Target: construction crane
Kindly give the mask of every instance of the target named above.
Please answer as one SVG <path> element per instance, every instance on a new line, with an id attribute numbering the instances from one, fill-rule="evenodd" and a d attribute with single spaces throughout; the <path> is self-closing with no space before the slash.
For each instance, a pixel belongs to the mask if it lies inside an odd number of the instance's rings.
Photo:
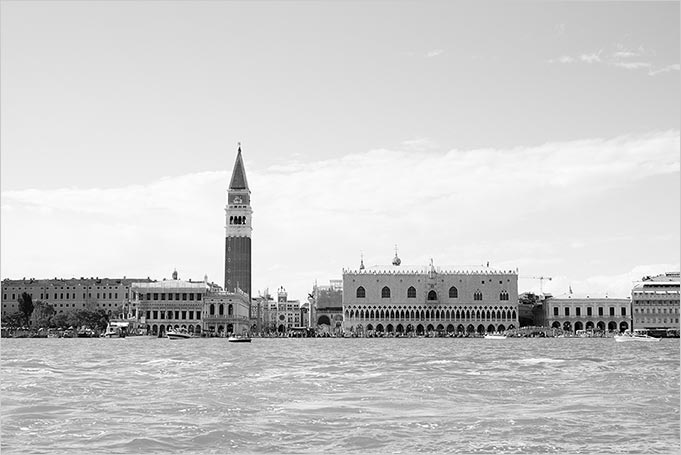
<path id="1" fill-rule="evenodd" d="M 553 277 L 549 277 L 539 276 L 540 277 L 532 276 L 520 276 L 519 278 L 540 280 L 539 281 L 540 285 L 540 292 L 543 296 L 543 284 L 544 280 L 551 281 Z"/>

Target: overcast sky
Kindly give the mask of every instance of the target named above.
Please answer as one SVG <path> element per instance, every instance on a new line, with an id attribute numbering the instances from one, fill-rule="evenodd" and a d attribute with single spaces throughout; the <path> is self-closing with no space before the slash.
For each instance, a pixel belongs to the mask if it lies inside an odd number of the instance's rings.
<path id="1" fill-rule="evenodd" d="M 547 292 L 626 296 L 640 276 L 680 269 L 680 50 L 679 3 L 627 2 L 370 2 L 58 2 L 2 1 L 0 8 L 1 156 L 1 278 L 97 276 L 169 278 L 175 267 L 182 278 L 223 280 L 226 190 L 240 140 L 253 198 L 253 291 L 286 287 L 292 299 L 304 299 L 316 279 L 321 285 L 342 277 L 342 268 L 357 268 L 362 252 L 367 265 L 390 264 L 397 243 L 402 264 L 478 266 L 519 269 L 519 291 L 539 290 L 538 275 L 554 278 L 543 286 Z"/>

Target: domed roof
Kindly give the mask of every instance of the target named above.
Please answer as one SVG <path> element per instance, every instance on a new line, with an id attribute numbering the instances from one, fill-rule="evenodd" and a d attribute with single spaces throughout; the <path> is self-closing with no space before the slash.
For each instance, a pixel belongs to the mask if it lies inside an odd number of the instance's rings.
<path id="1" fill-rule="evenodd" d="M 395 247 L 395 256 L 393 259 L 392 263 L 394 266 L 398 266 L 401 264 L 401 260 L 398 256 L 397 251 L 397 244 Z"/>

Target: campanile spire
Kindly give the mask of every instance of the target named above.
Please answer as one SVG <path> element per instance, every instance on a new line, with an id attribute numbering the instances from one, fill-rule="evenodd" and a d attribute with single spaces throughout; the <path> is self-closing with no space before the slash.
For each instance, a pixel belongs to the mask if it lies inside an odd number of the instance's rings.
<path id="1" fill-rule="evenodd" d="M 238 143 L 238 148 L 237 155 L 234 166 L 230 183 L 229 190 L 246 190 L 250 192 L 248 186 L 242 155 L 241 149 L 241 145 L 242 144 Z"/>

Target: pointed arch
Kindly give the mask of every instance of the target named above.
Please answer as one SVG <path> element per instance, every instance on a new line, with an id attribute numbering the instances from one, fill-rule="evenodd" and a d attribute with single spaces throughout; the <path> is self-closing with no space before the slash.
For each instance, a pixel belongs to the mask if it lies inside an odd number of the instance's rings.
<path id="1" fill-rule="evenodd" d="M 390 298 L 391 296 L 391 292 L 389 287 L 385 286 L 384 286 L 381 291 L 381 297 L 384 298 Z"/>
<path id="2" fill-rule="evenodd" d="M 364 287 L 363 286 L 359 286 L 356 291 L 356 298 L 366 298 L 366 292 Z"/>
<path id="3" fill-rule="evenodd" d="M 458 298 L 458 289 L 454 286 L 453 286 L 449 288 L 449 298 Z"/>
<path id="4" fill-rule="evenodd" d="M 412 286 L 410 286 L 407 291 L 407 298 L 416 298 L 416 289 Z"/>

